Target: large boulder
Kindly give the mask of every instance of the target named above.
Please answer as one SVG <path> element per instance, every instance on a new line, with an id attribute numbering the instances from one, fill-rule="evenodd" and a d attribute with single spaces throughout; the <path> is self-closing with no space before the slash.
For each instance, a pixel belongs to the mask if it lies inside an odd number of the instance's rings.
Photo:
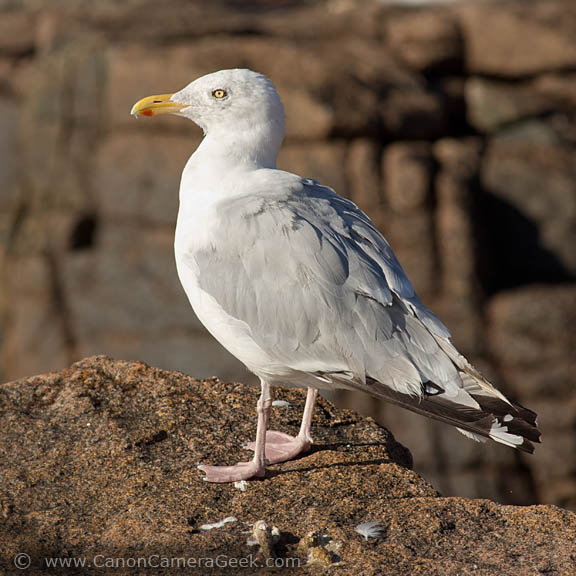
<path id="1" fill-rule="evenodd" d="M 162 566 L 165 561 L 175 574 L 181 558 L 192 568 L 203 562 L 201 574 L 226 573 L 234 562 L 239 574 L 254 574 L 256 565 L 286 566 L 285 574 L 316 573 L 326 568 L 330 574 L 377 574 L 384 568 L 389 574 L 444 574 L 511 575 L 539 573 L 575 574 L 576 515 L 550 506 L 519 507 L 502 506 L 490 501 L 441 497 L 433 487 L 411 470 L 411 456 L 383 427 L 321 400 L 315 414 L 313 432 L 316 442 L 310 453 L 293 462 L 268 467 L 266 478 L 242 486 L 206 484 L 196 467 L 198 462 L 232 463 L 243 456 L 242 443 L 254 437 L 256 388 L 215 380 L 204 381 L 134 363 L 115 361 L 100 356 L 87 359 L 66 370 L 2 385 L 0 394 L 2 434 L 0 438 L 0 571 L 31 565 L 31 573 L 40 572 L 50 558 L 85 560 L 82 573 L 130 574 L 130 567 Z M 290 404 L 274 407 L 274 427 L 296 433 L 304 396 L 299 390 L 280 390 L 276 395 Z M 367 522 L 379 522 L 379 530 L 369 531 L 356 527 Z"/>

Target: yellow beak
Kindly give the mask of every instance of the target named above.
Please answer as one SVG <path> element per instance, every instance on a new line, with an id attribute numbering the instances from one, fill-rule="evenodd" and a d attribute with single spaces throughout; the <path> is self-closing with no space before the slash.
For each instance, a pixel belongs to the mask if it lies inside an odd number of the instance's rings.
<path id="1" fill-rule="evenodd" d="M 150 117 L 162 114 L 173 114 L 177 113 L 182 109 L 186 107 L 186 105 L 174 102 L 170 100 L 173 94 L 164 94 L 162 95 L 155 95 L 144 98 L 140 100 L 132 107 L 131 114 L 137 117 L 142 116 L 146 116 Z"/>

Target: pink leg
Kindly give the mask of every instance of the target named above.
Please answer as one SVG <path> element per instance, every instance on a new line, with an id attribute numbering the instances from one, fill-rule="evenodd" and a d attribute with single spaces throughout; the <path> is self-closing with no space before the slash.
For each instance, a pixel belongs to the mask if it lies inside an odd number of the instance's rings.
<path id="1" fill-rule="evenodd" d="M 300 431 L 296 437 L 291 436 L 282 432 L 270 430 L 266 434 L 265 450 L 267 462 L 271 464 L 290 460 L 309 449 L 312 442 L 311 434 L 310 432 L 314 406 L 318 392 L 316 389 L 308 388 L 306 401 Z M 250 442 L 244 447 L 256 451 L 257 446 L 257 442 Z"/>
<path id="2" fill-rule="evenodd" d="M 265 455 L 266 429 L 272 400 L 268 384 L 262 380 L 261 383 L 261 395 L 258 401 L 257 408 L 258 417 L 257 426 L 256 440 L 254 444 L 254 458 L 249 462 L 240 462 L 233 466 L 217 466 L 201 465 L 197 467 L 206 474 L 203 479 L 209 482 L 224 483 L 250 479 L 257 477 L 263 477 L 265 474 L 265 466 L 266 462 Z"/>

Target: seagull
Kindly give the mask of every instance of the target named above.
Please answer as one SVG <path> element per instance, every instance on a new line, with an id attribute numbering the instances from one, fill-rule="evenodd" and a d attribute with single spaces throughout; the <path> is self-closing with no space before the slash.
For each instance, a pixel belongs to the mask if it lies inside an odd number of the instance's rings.
<path id="1" fill-rule="evenodd" d="M 285 133 L 285 111 L 276 88 L 266 76 L 247 69 L 231 69 L 203 75 L 178 92 L 142 98 L 130 111 L 135 117 L 174 114 L 191 120 L 204 130 L 204 138 L 183 169 L 179 194 L 179 208 L 175 236 L 175 256 L 179 278 L 193 310 L 209 332 L 260 379 L 261 392 L 257 405 L 256 441 L 245 445 L 255 453 L 251 460 L 230 466 L 199 465 L 206 481 L 224 483 L 264 477 L 266 465 L 290 460 L 310 449 L 312 416 L 318 391 L 342 388 L 360 391 L 454 426 L 466 436 L 479 441 L 492 440 L 531 453 L 540 437 L 535 413 L 510 400 L 483 377 L 453 346 L 449 330 L 419 299 L 387 240 L 357 206 L 319 182 L 277 169 L 276 161 Z M 296 436 L 267 429 L 272 403 L 271 387 L 287 383 L 308 389 L 300 430 Z"/>

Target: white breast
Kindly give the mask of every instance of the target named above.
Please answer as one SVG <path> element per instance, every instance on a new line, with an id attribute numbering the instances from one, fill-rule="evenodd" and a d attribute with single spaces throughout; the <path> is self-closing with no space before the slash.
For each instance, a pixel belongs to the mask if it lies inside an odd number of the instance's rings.
<path id="1" fill-rule="evenodd" d="M 270 380 L 289 378 L 291 370 L 273 360 L 252 338 L 250 327 L 244 322 L 230 316 L 211 295 L 200 288 L 198 280 L 198 270 L 195 265 L 194 252 L 211 244 L 217 247 L 218 237 L 213 233 L 215 214 L 213 206 L 199 205 L 196 211 L 180 210 L 176 229 L 175 244 L 175 255 L 179 279 L 198 318 L 215 339 L 254 373 Z"/>

